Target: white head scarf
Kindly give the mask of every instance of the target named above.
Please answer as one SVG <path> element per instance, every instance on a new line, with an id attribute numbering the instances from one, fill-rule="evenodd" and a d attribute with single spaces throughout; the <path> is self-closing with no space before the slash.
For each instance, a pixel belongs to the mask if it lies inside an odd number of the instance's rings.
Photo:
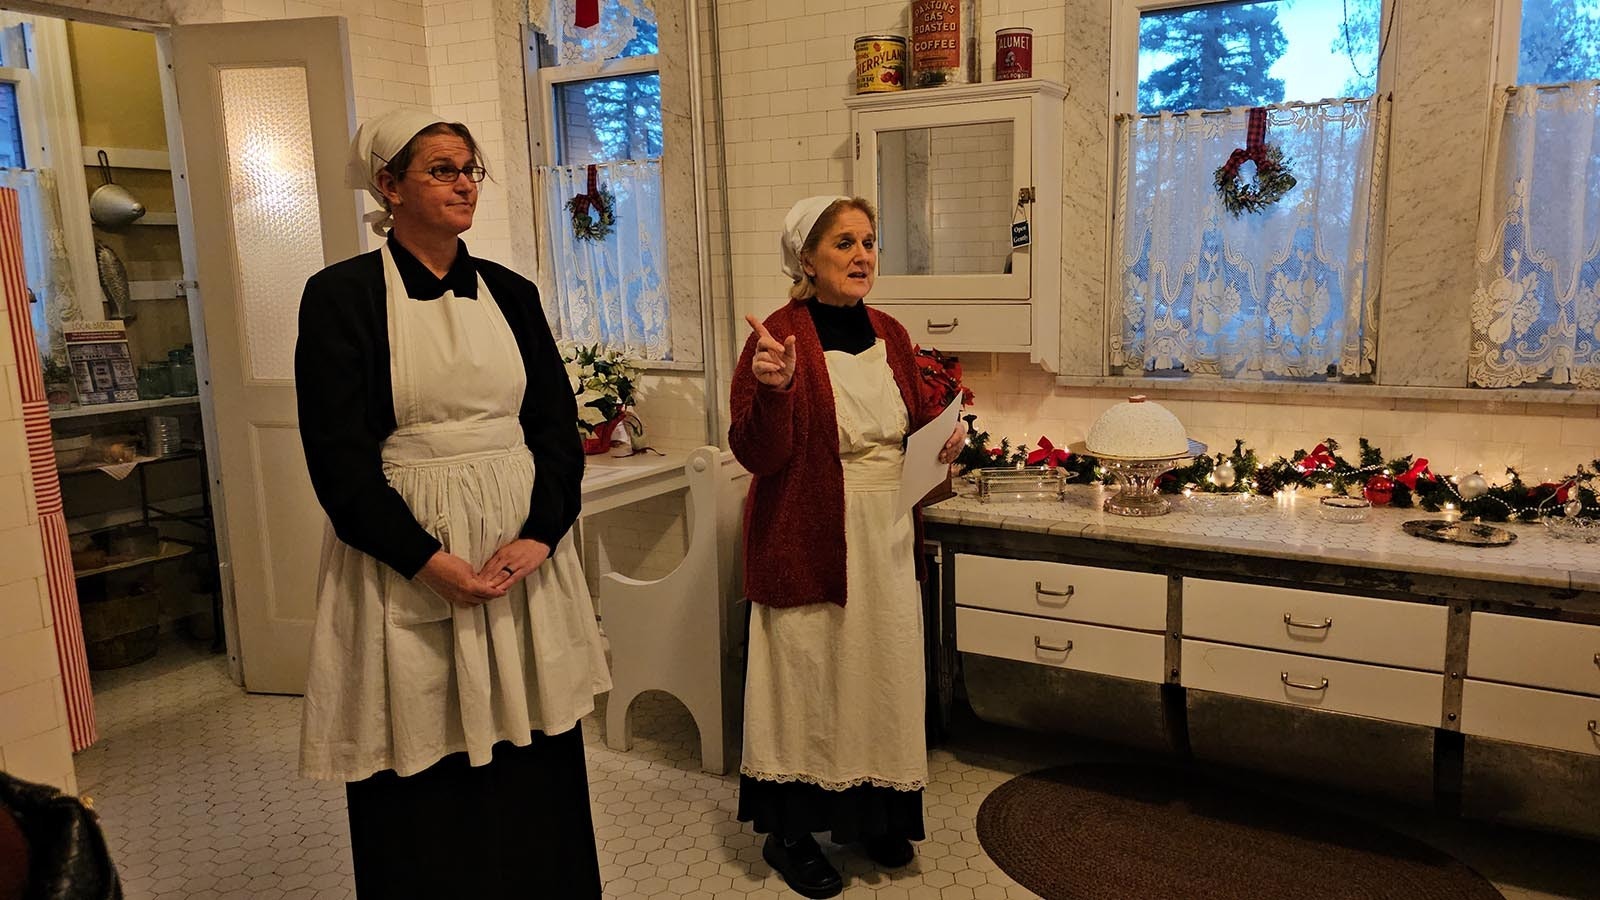
<path id="1" fill-rule="evenodd" d="M 357 190 L 366 190 L 380 207 L 363 218 L 379 237 L 385 237 L 394 221 L 385 206 L 386 200 L 376 184 L 377 173 L 414 137 L 423 130 L 445 121 L 430 112 L 407 109 L 396 109 L 368 120 L 359 127 L 351 146 L 346 172 L 346 187 Z"/>
<path id="2" fill-rule="evenodd" d="M 804 274 L 800 259 L 801 250 L 812 229 L 825 210 L 834 202 L 851 199 L 843 196 L 822 195 L 809 197 L 798 201 L 785 216 L 783 230 L 780 235 L 780 245 L 782 253 L 782 271 L 796 282 L 803 280 Z"/>

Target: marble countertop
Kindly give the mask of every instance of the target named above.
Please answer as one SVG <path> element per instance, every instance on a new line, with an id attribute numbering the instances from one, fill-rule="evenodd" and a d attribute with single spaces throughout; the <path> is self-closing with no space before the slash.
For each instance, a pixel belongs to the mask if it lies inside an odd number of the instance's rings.
<path id="1" fill-rule="evenodd" d="M 1164 516 L 1143 518 L 1104 513 L 1099 503 L 1115 489 L 1072 485 L 1063 501 L 982 502 L 972 495 L 970 486 L 959 484 L 959 496 L 925 509 L 925 520 L 932 525 L 957 525 L 1228 553 L 1590 591 L 1600 591 L 1600 545 L 1554 538 L 1538 523 L 1494 523 L 1518 534 L 1510 546 L 1477 548 L 1425 540 L 1403 532 L 1401 523 L 1418 519 L 1443 519 L 1444 515 L 1417 509 L 1373 508 L 1364 523 L 1342 524 L 1326 521 L 1318 511 L 1318 497 L 1306 494 L 1289 501 L 1264 500 L 1250 513 L 1219 514 L 1212 505 L 1220 495 L 1206 495 L 1196 502 L 1173 496 L 1174 512 Z"/>

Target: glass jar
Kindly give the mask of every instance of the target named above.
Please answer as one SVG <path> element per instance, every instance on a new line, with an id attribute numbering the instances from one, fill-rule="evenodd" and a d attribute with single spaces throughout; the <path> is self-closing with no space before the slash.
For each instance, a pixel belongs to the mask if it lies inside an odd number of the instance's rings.
<path id="1" fill-rule="evenodd" d="M 140 399 L 161 399 L 174 393 L 173 372 L 171 365 L 166 362 L 154 362 L 139 365 L 137 372 L 137 386 Z"/>

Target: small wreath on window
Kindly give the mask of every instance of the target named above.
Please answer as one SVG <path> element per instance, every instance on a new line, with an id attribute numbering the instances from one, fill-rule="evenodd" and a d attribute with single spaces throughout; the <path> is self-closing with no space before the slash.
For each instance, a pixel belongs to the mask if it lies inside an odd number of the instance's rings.
<path id="1" fill-rule="evenodd" d="M 587 192 L 576 195 L 567 202 L 566 207 L 570 213 L 574 237 L 579 240 L 600 241 L 613 232 L 615 223 L 615 197 L 608 188 L 597 184 L 597 167 L 592 165 L 587 170 Z"/>
<path id="2" fill-rule="evenodd" d="M 1265 142 L 1266 109 L 1260 107 L 1249 110 L 1247 146 L 1233 151 L 1226 163 L 1215 170 L 1214 185 L 1224 208 L 1237 219 L 1242 213 L 1258 213 L 1277 202 L 1296 186 L 1297 182 L 1280 147 Z M 1247 184 L 1240 177 L 1240 170 L 1247 161 L 1255 164 L 1255 175 Z"/>

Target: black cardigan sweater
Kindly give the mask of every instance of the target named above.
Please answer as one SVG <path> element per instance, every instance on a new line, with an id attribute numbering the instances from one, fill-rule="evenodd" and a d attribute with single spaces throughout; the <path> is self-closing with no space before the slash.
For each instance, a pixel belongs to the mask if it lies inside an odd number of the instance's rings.
<path id="1" fill-rule="evenodd" d="M 442 545 L 420 523 L 383 474 L 381 444 L 397 428 L 392 392 L 385 283 L 380 252 L 374 251 L 329 266 L 307 280 L 300 307 L 295 366 L 300 432 L 313 487 L 340 540 L 412 578 Z M 389 244 L 409 296 L 419 303 L 440 297 L 446 289 L 476 297 L 479 274 L 510 326 L 521 354 L 528 384 L 518 417 L 537 468 L 529 516 L 520 534 L 555 547 L 579 515 L 584 462 L 575 399 L 533 283 L 507 268 L 469 255 L 463 242 L 450 272 L 441 280 L 391 238 Z"/>

